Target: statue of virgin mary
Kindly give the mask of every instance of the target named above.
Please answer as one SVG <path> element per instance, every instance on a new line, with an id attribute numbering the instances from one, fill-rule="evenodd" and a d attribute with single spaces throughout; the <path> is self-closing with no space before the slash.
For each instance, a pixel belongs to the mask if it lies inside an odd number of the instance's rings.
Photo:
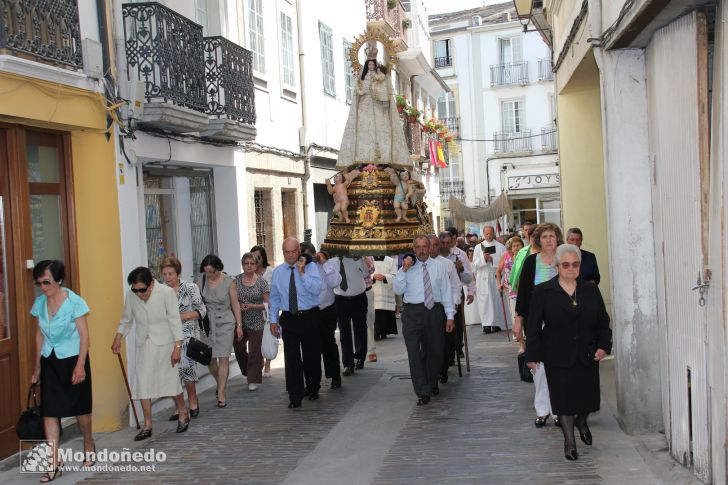
<path id="1" fill-rule="evenodd" d="M 357 77 L 356 86 L 337 161 L 337 168 L 345 168 L 359 163 L 390 164 L 406 166 L 412 165 L 404 135 L 403 124 L 397 111 L 392 91 L 391 81 L 386 68 L 377 62 L 377 52 L 376 43 L 369 42 L 365 50 L 366 61 Z"/>

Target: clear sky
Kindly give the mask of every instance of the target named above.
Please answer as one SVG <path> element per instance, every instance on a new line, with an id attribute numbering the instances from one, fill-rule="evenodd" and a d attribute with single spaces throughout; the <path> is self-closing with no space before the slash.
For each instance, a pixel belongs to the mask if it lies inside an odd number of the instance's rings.
<path id="1" fill-rule="evenodd" d="M 430 14 L 436 14 L 459 11 L 486 5 L 501 3 L 508 0 L 424 0 L 429 15 Z"/>

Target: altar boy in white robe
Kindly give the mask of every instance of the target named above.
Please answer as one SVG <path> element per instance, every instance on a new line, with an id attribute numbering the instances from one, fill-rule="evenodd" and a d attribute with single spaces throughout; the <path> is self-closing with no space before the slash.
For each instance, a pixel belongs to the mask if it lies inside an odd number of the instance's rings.
<path id="1" fill-rule="evenodd" d="M 491 226 L 486 226 L 483 231 L 484 241 L 474 247 L 473 266 L 477 279 L 477 301 L 484 333 L 496 332 L 501 330 L 501 326 L 505 325 L 504 315 L 495 274 L 500 261 L 505 252 L 505 246 L 495 240 L 495 229 Z"/>

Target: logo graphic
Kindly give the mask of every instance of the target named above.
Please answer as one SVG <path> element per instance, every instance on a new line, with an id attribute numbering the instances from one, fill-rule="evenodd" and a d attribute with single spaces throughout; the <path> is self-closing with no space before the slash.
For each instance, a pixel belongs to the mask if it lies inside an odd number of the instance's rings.
<path id="1" fill-rule="evenodd" d="M 20 473 L 45 473 L 52 472 L 53 455 L 55 451 L 55 442 L 42 440 L 38 441 L 34 440 L 20 440 Z"/>

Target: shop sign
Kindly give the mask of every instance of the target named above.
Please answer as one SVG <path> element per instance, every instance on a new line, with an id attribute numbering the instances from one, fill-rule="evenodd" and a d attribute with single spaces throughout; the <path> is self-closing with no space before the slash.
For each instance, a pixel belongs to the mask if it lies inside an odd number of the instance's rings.
<path id="1" fill-rule="evenodd" d="M 530 175 L 508 176 L 508 190 L 519 190 L 544 188 L 559 187 L 560 183 L 560 177 L 558 173 L 554 173 L 550 174 L 540 174 Z"/>

